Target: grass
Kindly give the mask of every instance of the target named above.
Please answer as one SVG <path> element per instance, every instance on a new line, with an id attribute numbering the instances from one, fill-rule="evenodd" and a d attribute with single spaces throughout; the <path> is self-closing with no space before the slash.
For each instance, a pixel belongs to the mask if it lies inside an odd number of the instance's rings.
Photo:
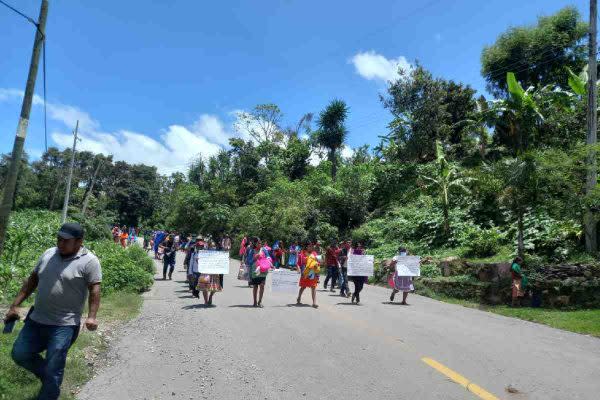
<path id="1" fill-rule="evenodd" d="M 15 365 L 10 356 L 12 345 L 23 325 L 20 321 L 11 335 L 0 334 L 0 399 L 22 400 L 29 399 L 34 399 L 40 387 L 39 381 L 30 373 Z M 62 386 L 61 400 L 69 400 L 74 399 L 77 388 L 84 384 L 92 375 L 92 366 L 86 357 L 93 353 L 98 354 L 107 350 L 107 342 L 99 333 L 82 330 L 76 342 L 70 350 L 67 361 L 64 380 Z M 103 297 L 98 315 L 100 329 L 108 325 L 113 326 L 132 319 L 139 313 L 142 303 L 142 297 L 138 294 L 134 293 L 116 292 Z"/>
<path id="2" fill-rule="evenodd" d="M 490 312 L 509 317 L 517 318 L 546 325 L 555 328 L 582 334 L 594 336 L 600 338 L 600 309 L 568 310 L 536 308 L 525 307 L 515 308 L 503 305 L 497 306 L 483 305 L 474 301 L 456 299 L 438 295 L 427 289 L 423 289 L 417 293 L 441 301 Z"/>

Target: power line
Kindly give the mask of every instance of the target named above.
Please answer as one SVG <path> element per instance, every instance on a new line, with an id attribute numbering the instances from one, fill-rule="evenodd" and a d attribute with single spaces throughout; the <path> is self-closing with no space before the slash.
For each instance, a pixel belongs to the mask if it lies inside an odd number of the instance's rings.
<path id="1" fill-rule="evenodd" d="M 8 4 L 2 0 L 0 0 L 0 4 L 4 5 L 5 6 L 28 21 L 37 27 L 38 25 L 38 23 L 32 18 L 21 12 L 15 8 Z"/>
<path id="2" fill-rule="evenodd" d="M 40 33 L 43 43 L 42 51 L 43 67 L 43 85 L 44 127 L 44 137 L 45 151 L 47 152 L 48 148 L 47 141 L 47 104 L 46 100 L 47 96 L 46 83 L 46 37 L 44 33 L 40 29 L 39 23 L 32 18 L 28 16 L 2 0 L 0 0 L 0 3 L 14 12 L 35 26 L 38 33 Z"/>
<path id="3" fill-rule="evenodd" d="M 542 65 L 550 61 L 568 56 L 568 55 L 563 53 L 554 55 L 555 54 L 548 54 L 555 51 L 557 49 L 548 49 L 536 55 L 541 58 L 541 62 L 536 62 L 535 65 Z M 528 60 L 517 60 L 504 66 L 488 71 L 486 75 L 493 76 L 499 73 L 514 72 L 512 68 L 517 66 L 520 64 L 526 64 Z M 579 45 L 575 47 L 583 47 L 583 45 Z M 528 67 L 524 69 L 530 69 Z"/>

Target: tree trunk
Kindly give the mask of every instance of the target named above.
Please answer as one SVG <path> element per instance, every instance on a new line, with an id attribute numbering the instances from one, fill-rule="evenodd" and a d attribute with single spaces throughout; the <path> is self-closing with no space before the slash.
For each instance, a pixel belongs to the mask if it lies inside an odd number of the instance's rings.
<path id="1" fill-rule="evenodd" d="M 56 197 L 58 192 L 59 186 L 60 185 L 56 184 L 50 198 L 49 206 L 49 210 L 53 210 Z"/>
<path id="2" fill-rule="evenodd" d="M 482 128 L 482 131 L 480 135 L 480 142 L 479 147 L 480 155 L 482 160 L 485 160 L 486 153 L 487 147 L 487 135 L 485 132 L 485 128 Z"/>
<path id="3" fill-rule="evenodd" d="M 443 215 L 444 221 L 443 225 L 444 233 L 447 237 L 448 236 L 450 231 L 449 216 L 449 212 L 447 207 L 445 205 L 443 208 Z"/>
<path id="4" fill-rule="evenodd" d="M 519 206 L 518 213 L 518 245 L 518 254 L 520 257 L 524 257 L 524 235 L 523 216 L 523 212 L 521 208 Z"/>
<path id="5" fill-rule="evenodd" d="M 103 160 L 99 160 L 98 164 L 94 171 L 90 184 L 87 189 L 83 201 L 81 213 L 85 215 L 89 201 L 89 199 L 92 193 L 96 178 L 98 172 L 101 166 Z"/>
<path id="6" fill-rule="evenodd" d="M 597 141 L 597 42 L 596 38 L 597 24 L 597 0 L 590 0 L 590 25 L 588 45 L 589 56 L 588 75 L 588 93 L 587 116 L 587 138 L 586 142 L 590 147 L 595 145 Z M 587 253 L 595 253 L 597 250 L 597 239 L 596 222 L 593 211 L 590 207 L 587 207 L 584 215 L 585 233 L 585 244 Z M 586 163 L 587 170 L 585 191 L 586 195 L 590 195 L 593 191 L 597 184 L 597 167 L 596 152 L 591 148 L 588 152 Z"/>
<path id="7" fill-rule="evenodd" d="M 332 181 L 336 181 L 337 170 L 337 166 L 336 149 L 330 149 L 329 151 L 328 158 L 331 163 L 331 173 Z"/>

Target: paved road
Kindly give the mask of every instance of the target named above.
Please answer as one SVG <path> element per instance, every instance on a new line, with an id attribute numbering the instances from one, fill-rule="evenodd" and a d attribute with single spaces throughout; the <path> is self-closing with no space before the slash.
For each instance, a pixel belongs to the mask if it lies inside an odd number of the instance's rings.
<path id="1" fill-rule="evenodd" d="M 251 308 L 251 293 L 245 283 L 236 280 L 237 262 L 231 261 L 231 274 L 225 278 L 225 290 L 215 296 L 216 307 L 205 308 L 187 292 L 179 262 L 173 281 L 157 281 L 151 292 L 147 293 L 141 316 L 126 326 L 110 352 L 111 363 L 81 391 L 79 399 L 278 399 L 416 399 L 577 399 L 596 400 L 600 398 L 600 340 L 480 311 L 442 303 L 418 296 L 409 296 L 410 306 L 386 304 L 390 291 L 377 287 L 366 287 L 361 295 L 362 305 L 349 305 L 349 301 L 324 291 L 318 293 L 319 309 L 295 306 L 295 296 L 265 292 L 264 309 Z M 304 302 L 310 302 L 306 292 Z M 509 393 L 508 387 L 519 393 Z"/>

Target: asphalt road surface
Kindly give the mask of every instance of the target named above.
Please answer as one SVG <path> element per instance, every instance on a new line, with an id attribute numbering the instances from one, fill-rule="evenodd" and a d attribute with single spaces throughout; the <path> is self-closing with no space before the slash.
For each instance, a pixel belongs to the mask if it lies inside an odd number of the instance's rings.
<path id="1" fill-rule="evenodd" d="M 141 315 L 123 328 L 109 353 L 109 364 L 82 389 L 79 399 L 278 399 L 395 399 L 545 399 L 600 400 L 600 340 L 486 312 L 443 303 L 415 295 L 409 295 L 409 306 L 388 304 L 390 291 L 384 288 L 366 286 L 361 295 L 361 305 L 351 305 L 349 300 L 318 288 L 319 309 L 295 305 L 295 294 L 270 293 L 268 278 L 263 309 L 252 308 L 252 293 L 245 282 L 237 280 L 238 263 L 232 260 L 230 264 L 231 275 L 225 276 L 225 290 L 215 295 L 215 307 L 206 308 L 188 292 L 181 264 L 184 255 L 178 253 L 178 263 L 172 281 L 157 280 L 152 290 L 146 294 Z M 310 292 L 305 292 L 303 302 L 310 305 Z"/>

